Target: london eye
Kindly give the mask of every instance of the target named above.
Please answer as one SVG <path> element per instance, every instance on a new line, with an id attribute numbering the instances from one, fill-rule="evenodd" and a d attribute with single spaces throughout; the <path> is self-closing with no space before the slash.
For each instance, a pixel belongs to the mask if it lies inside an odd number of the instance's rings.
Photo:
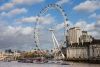
<path id="1" fill-rule="evenodd" d="M 41 38 L 40 36 L 43 36 L 41 35 L 40 34 L 41 30 L 40 29 L 41 22 L 40 18 L 41 18 L 43 14 L 47 13 L 50 9 L 52 9 L 56 10 L 60 13 L 64 20 L 63 19 L 63 23 L 64 27 L 63 25 L 63 30 L 64 34 L 63 32 L 64 39 L 63 37 L 64 40 L 63 43 L 64 41 L 63 45 L 65 43 L 67 34 L 68 25 L 67 21 L 68 21 L 67 15 L 62 7 L 56 4 L 49 4 L 49 5 L 42 9 L 37 16 L 36 22 L 34 30 L 34 37 L 35 41 L 34 41 L 37 48 L 37 49 L 41 50 L 40 46 L 41 44 L 41 40 L 40 42 Z M 55 35 L 56 35 L 54 32 L 55 29 L 49 28 L 51 29 L 47 29 L 52 32 L 52 38 L 51 36 L 52 39 L 54 48 L 58 48 L 54 51 L 60 51 L 59 47 L 60 49 L 60 45 L 58 41 L 59 40 L 57 40 Z M 45 34 L 47 33 L 43 34 L 44 35 L 47 35 Z M 46 38 L 45 36 L 42 37 Z M 45 29 L 46 29 L 46 28 L 45 27 Z M 44 38 L 42 38 L 42 39 L 43 39 Z"/>

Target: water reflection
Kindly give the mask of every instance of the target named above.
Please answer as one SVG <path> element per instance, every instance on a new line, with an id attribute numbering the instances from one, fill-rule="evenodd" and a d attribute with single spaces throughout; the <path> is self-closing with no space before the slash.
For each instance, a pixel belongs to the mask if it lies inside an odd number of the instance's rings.
<path id="1" fill-rule="evenodd" d="M 100 67 L 100 64 L 89 64 L 83 63 L 79 63 L 67 62 L 71 65 L 67 65 L 53 64 L 37 64 L 29 63 L 25 63 L 11 62 L 1 62 L 0 60 L 0 67 Z"/>

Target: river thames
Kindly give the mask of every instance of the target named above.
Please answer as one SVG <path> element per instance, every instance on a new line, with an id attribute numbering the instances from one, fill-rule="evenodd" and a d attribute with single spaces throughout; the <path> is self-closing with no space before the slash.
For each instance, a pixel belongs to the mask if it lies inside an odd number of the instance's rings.
<path id="1" fill-rule="evenodd" d="M 12 62 L 4 62 L 0 61 L 0 67 L 100 67 L 100 64 L 95 64 L 81 63 L 69 62 L 68 61 L 69 65 L 65 65 L 55 64 L 36 64 L 30 63 L 26 63 Z"/>

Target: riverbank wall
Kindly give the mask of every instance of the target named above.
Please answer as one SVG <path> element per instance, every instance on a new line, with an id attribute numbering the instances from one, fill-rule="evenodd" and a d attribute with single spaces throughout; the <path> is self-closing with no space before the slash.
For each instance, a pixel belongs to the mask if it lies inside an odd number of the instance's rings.
<path id="1" fill-rule="evenodd" d="M 66 59 L 64 60 L 71 61 L 84 62 L 98 63 L 100 63 L 100 44 L 92 44 L 87 46 L 87 44 L 84 46 L 80 45 L 82 46 L 71 46 L 67 47 L 65 53 L 66 51 L 65 56 L 66 54 Z"/>

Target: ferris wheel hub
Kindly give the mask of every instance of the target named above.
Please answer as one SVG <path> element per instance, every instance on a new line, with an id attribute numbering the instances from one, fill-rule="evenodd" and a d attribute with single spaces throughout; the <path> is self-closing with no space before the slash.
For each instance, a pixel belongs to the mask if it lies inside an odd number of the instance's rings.
<path id="1" fill-rule="evenodd" d="M 66 36 L 66 32 L 65 32 L 67 29 L 68 25 L 67 24 L 67 20 L 68 22 L 67 16 L 65 12 L 62 8 L 62 7 L 56 4 L 49 4 L 48 6 L 41 10 L 37 17 L 36 22 L 37 22 L 36 25 L 34 33 L 35 43 L 38 49 L 41 49 L 39 47 L 40 43 L 39 38 L 39 30 L 38 26 L 40 25 L 38 25 L 40 21 L 40 17 L 48 11 L 48 9 L 54 8 L 55 9 L 59 11 L 60 11 L 60 12 L 62 15 L 64 19 L 64 36 Z M 55 46 L 56 45 L 58 46 L 54 48 L 58 48 L 56 49 L 58 52 L 62 50 L 59 48 L 59 44 L 57 40 L 53 31 L 55 30 L 51 28 L 48 30 L 52 32 L 52 38 Z M 66 39 L 66 38 L 67 37 L 63 38 Z M 62 54 L 64 53 L 60 53 Z M 63 56 L 64 55 L 62 55 L 62 56 Z"/>

